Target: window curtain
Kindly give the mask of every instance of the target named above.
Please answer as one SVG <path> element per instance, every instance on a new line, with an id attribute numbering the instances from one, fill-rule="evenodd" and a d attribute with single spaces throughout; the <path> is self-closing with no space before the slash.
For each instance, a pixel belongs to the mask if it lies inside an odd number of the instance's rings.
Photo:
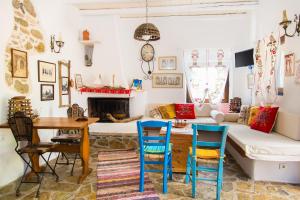
<path id="1" fill-rule="evenodd" d="M 255 60 L 254 69 L 255 87 L 254 96 L 255 104 L 259 105 L 264 104 L 268 105 L 272 104 L 276 101 L 277 97 L 277 88 L 282 86 L 282 80 L 278 79 L 279 75 L 282 72 L 281 67 L 282 63 L 281 54 L 278 48 L 279 48 L 278 42 L 273 35 L 258 41 L 254 53 L 254 62 Z"/>
<path id="2" fill-rule="evenodd" d="M 193 103 L 204 103 L 205 99 L 209 99 L 209 103 L 216 104 L 221 103 L 224 95 L 224 91 L 226 83 L 228 77 L 229 67 L 232 62 L 232 55 L 230 50 L 220 49 L 215 49 L 197 48 L 199 49 L 185 50 L 184 53 L 184 65 L 187 81 L 187 85 L 190 97 Z"/>

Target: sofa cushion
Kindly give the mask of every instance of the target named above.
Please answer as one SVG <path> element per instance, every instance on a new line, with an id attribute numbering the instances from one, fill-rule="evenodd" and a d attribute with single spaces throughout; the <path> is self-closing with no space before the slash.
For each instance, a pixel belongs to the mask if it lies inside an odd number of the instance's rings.
<path id="1" fill-rule="evenodd" d="M 175 108 L 175 104 L 170 104 L 163 106 L 159 106 L 158 108 L 160 112 L 163 119 L 174 119 L 176 116 Z"/>
<path id="2" fill-rule="evenodd" d="M 274 132 L 270 134 L 264 134 L 260 131 L 254 130 L 248 126 L 240 124 L 234 123 L 223 123 L 229 126 L 228 136 L 245 151 L 246 156 L 251 159 L 259 160 L 272 161 L 300 161 L 300 141 L 296 141 L 294 140 Z"/>
<path id="3" fill-rule="evenodd" d="M 241 108 L 239 115 L 239 117 L 237 121 L 239 124 L 243 124 L 248 125 L 248 121 L 249 119 L 251 106 L 247 105 L 242 105 Z"/>
<path id="4" fill-rule="evenodd" d="M 176 118 L 179 119 L 195 119 L 195 115 L 194 104 L 175 104 Z"/>
<path id="5" fill-rule="evenodd" d="M 300 115 L 298 115 L 286 112 L 280 110 L 278 113 L 276 122 L 274 128 L 274 130 L 280 134 L 295 140 L 300 140 Z"/>
<path id="6" fill-rule="evenodd" d="M 150 117 L 157 119 L 162 119 L 162 116 L 158 108 L 153 108 L 155 109 L 150 110 Z"/>
<path id="7" fill-rule="evenodd" d="M 255 118 L 251 121 L 250 127 L 253 129 L 261 131 L 266 133 L 270 133 L 272 130 L 274 126 L 277 114 L 279 107 L 259 107 L 259 111 Z"/>
<path id="8" fill-rule="evenodd" d="M 210 113 L 212 109 L 212 106 L 210 104 L 206 103 L 202 104 L 195 104 L 195 111 L 196 117 L 210 117 Z"/>
<path id="9" fill-rule="evenodd" d="M 248 125 L 250 125 L 253 120 L 254 120 L 257 115 L 259 111 L 259 107 L 257 106 L 253 106 L 250 108 L 250 112 L 248 121 Z"/>
<path id="10" fill-rule="evenodd" d="M 237 122 L 237 121 L 239 117 L 239 113 L 225 113 L 224 116 L 224 121 L 227 122 Z"/>

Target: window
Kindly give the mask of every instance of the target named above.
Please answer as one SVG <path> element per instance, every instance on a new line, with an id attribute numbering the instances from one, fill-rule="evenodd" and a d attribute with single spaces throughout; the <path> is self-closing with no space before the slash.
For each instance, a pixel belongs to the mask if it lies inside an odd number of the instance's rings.
<path id="1" fill-rule="evenodd" d="M 229 83 L 228 78 L 229 66 L 231 63 L 231 51 L 227 50 L 219 49 L 195 49 L 191 50 L 186 50 L 184 53 L 185 69 L 187 81 L 188 93 L 191 101 L 199 103 L 208 102 L 215 104 L 223 102 L 228 102 L 229 90 Z"/>

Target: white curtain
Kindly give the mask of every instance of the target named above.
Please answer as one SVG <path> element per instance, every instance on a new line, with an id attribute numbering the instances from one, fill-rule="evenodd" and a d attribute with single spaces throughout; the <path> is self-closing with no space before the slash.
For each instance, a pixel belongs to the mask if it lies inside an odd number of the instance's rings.
<path id="1" fill-rule="evenodd" d="M 224 91 L 226 83 L 228 77 L 229 67 L 232 62 L 232 55 L 230 50 L 219 49 L 215 49 L 197 48 L 198 49 L 186 50 L 184 52 L 184 60 L 185 70 L 187 81 L 188 90 L 190 95 L 191 100 L 195 103 L 204 103 L 205 99 L 209 99 L 210 103 L 216 104 L 221 102 L 224 95 Z"/>

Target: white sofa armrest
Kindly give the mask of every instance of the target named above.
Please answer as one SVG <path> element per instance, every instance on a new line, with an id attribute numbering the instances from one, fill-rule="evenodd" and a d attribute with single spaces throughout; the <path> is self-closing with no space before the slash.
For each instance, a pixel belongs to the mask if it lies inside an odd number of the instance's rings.
<path id="1" fill-rule="evenodd" d="M 210 115 L 218 124 L 224 121 L 224 113 L 216 110 L 212 110 L 210 113 Z"/>

